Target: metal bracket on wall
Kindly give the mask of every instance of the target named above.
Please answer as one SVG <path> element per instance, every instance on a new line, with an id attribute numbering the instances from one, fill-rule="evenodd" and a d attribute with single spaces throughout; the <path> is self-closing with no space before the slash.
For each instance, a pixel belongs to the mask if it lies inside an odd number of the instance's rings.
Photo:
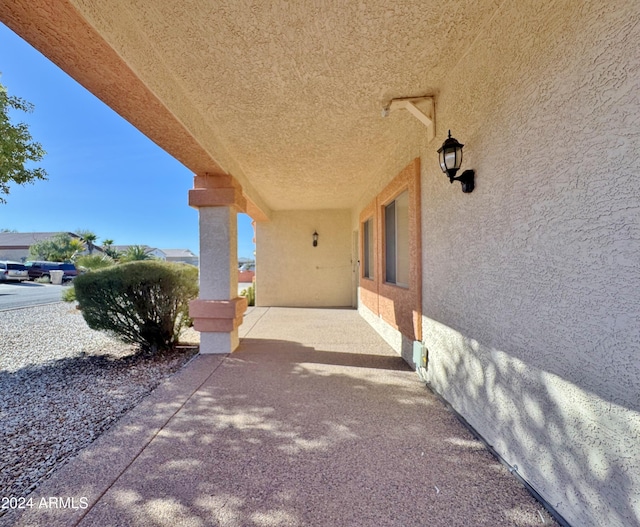
<path id="1" fill-rule="evenodd" d="M 435 105 L 434 98 L 429 96 L 417 97 L 398 98 L 392 99 L 388 105 L 383 109 L 382 113 L 383 117 L 389 116 L 389 112 L 401 109 L 405 109 L 415 117 L 427 127 L 428 141 L 432 141 L 435 137 Z"/>

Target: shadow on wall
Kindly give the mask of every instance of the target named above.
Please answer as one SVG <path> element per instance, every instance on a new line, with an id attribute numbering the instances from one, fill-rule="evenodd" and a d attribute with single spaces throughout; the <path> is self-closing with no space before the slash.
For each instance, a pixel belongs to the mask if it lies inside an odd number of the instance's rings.
<path id="1" fill-rule="evenodd" d="M 289 525 L 432 526 L 468 525 L 492 527 L 500 525 L 531 527 L 539 525 L 542 508 L 422 384 L 400 358 L 386 348 L 363 354 L 338 351 L 324 351 L 281 340 L 246 339 L 235 353 L 221 361 L 200 387 L 131 464 L 82 521 L 90 525 L 216 525 L 239 526 Z M 166 412 L 166 401 L 144 407 L 144 414 L 120 430 L 117 438 L 84 455 L 82 471 L 100 475 L 99 459 L 117 462 L 130 436 L 155 434 L 144 428 Z M 66 493 L 88 492 L 72 486 L 78 481 L 72 477 Z M 49 515 L 39 510 L 37 520 L 46 523 Z M 211 357 L 199 356 L 196 361 L 211 361 Z M 63 510 L 67 523 L 72 512 Z"/>
<path id="2" fill-rule="evenodd" d="M 431 356 L 425 378 L 493 447 L 510 465 L 518 467 L 518 473 L 526 480 L 572 525 L 602 525 L 627 527 L 640 525 L 640 451 L 637 447 L 640 436 L 640 414 L 637 409 L 616 404 L 598 394 L 586 391 L 565 379 L 535 368 L 499 350 L 488 348 L 448 327 L 425 317 L 425 340 Z"/>

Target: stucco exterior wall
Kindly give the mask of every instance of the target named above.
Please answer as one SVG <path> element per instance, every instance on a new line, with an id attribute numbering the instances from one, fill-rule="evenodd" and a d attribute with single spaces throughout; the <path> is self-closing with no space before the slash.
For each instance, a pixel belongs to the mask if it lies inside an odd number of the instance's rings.
<path id="1" fill-rule="evenodd" d="M 4 249 L 0 250 L 0 260 L 8 260 L 20 262 L 28 259 L 29 252 L 29 248 L 24 249 Z"/>
<path id="2" fill-rule="evenodd" d="M 426 378 L 572 526 L 640 526 L 640 235 L 640 53 L 640 3 L 627 1 L 597 2 L 508 0 L 452 72 L 437 101 L 437 138 L 422 151 L 423 338 L 430 352 Z M 449 130 L 465 146 L 463 167 L 476 169 L 476 190 L 463 195 L 458 182 L 451 185 L 439 169 L 436 151 Z"/>
<path id="3" fill-rule="evenodd" d="M 256 306 L 346 307 L 352 305 L 351 224 L 351 210 L 312 210 L 308 211 L 280 211 L 272 213 L 271 221 L 257 223 L 256 236 Z M 319 236 L 317 248 L 312 245 L 314 230 Z"/>

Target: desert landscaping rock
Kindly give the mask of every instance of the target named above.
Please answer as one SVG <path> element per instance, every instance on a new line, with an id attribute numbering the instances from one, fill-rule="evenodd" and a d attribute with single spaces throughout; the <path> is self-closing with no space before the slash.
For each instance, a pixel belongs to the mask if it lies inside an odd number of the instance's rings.
<path id="1" fill-rule="evenodd" d="M 140 354 L 137 349 L 103 333 L 91 330 L 78 310 L 72 304 L 54 304 L 3 312 L 0 345 L 0 496 L 24 497 L 68 459 L 95 439 L 150 392 L 165 378 L 183 366 L 196 352 L 195 346 L 172 353 L 153 356 Z"/>

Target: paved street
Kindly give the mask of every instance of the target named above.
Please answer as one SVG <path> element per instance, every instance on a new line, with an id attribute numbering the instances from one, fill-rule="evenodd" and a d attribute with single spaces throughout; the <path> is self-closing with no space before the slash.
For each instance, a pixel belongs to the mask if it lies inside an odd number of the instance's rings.
<path id="1" fill-rule="evenodd" d="M 32 282 L 14 283 L 8 283 L 0 282 L 0 311 L 56 302 L 61 300 L 61 295 L 67 286 L 63 286 L 47 284 L 40 284 Z M 252 283 L 238 283 L 238 293 L 250 286 Z"/>
<path id="2" fill-rule="evenodd" d="M 0 285 L 0 311 L 60 301 L 63 290 L 65 290 L 65 286 L 46 284 L 40 284 L 32 282 L 14 283 L 6 283 L 2 282 Z"/>

